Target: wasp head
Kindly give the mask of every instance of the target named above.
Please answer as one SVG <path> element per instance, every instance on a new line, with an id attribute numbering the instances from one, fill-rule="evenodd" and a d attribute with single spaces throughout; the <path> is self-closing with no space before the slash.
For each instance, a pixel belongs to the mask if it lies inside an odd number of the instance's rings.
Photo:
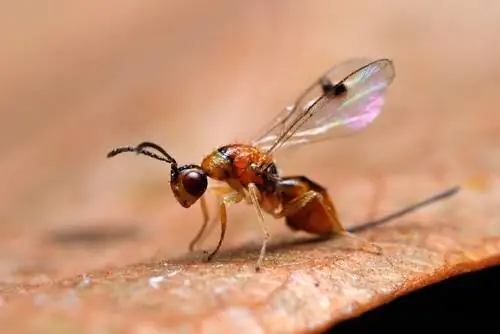
<path id="1" fill-rule="evenodd" d="M 206 191 L 208 184 L 207 175 L 200 166 L 194 165 L 186 165 L 178 167 L 173 164 L 171 172 L 171 187 L 174 195 L 177 200 L 183 207 L 188 208 L 196 202 Z"/>
<path id="2" fill-rule="evenodd" d="M 121 147 L 115 149 L 108 153 L 107 157 L 110 158 L 124 152 L 133 152 L 137 154 L 141 154 L 167 163 L 171 165 L 171 188 L 176 199 L 183 207 L 188 208 L 196 202 L 206 191 L 208 184 L 207 175 L 200 166 L 194 165 L 184 165 L 179 167 L 175 159 L 171 156 L 160 146 L 151 142 L 144 142 L 136 146 Z M 150 151 L 150 149 L 156 150 L 160 154 Z"/>

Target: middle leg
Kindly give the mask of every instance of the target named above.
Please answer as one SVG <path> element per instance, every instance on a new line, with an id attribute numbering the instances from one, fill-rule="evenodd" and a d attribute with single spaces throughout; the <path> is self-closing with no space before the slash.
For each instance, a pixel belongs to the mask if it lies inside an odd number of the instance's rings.
<path id="1" fill-rule="evenodd" d="M 270 238 L 270 234 L 265 222 L 264 216 L 261 208 L 259 199 L 261 195 L 256 185 L 251 182 L 248 186 L 248 194 L 251 201 L 256 211 L 258 217 L 258 221 L 261 228 L 264 236 L 259 255 L 259 257 L 256 263 L 255 268 L 256 272 L 260 270 L 265 254 L 268 241 Z"/>

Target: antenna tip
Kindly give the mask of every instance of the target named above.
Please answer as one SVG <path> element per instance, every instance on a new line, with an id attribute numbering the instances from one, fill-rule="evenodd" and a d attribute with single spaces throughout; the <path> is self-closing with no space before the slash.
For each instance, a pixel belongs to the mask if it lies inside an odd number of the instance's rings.
<path id="1" fill-rule="evenodd" d="M 106 157 L 109 158 L 111 158 L 117 155 L 119 152 L 119 151 L 115 149 L 107 153 Z"/>

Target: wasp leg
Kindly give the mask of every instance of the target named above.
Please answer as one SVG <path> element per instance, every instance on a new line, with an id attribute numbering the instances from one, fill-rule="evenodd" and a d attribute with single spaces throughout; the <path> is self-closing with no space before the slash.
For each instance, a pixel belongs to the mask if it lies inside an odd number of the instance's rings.
<path id="1" fill-rule="evenodd" d="M 200 198 L 200 204 L 202 212 L 203 218 L 203 223 L 200 229 L 193 239 L 191 241 L 189 244 L 189 250 L 191 253 L 194 249 L 195 244 L 198 243 L 206 228 L 210 219 L 205 196 L 204 196 Z"/>
<path id="2" fill-rule="evenodd" d="M 206 229 L 202 227 L 202 228 L 207 231 L 203 233 L 201 229 L 200 228 L 199 236 L 198 234 L 195 241 L 193 238 L 193 250 L 196 243 L 200 248 L 201 250 L 203 244 L 209 235 L 211 235 L 219 220 L 220 220 L 220 216 L 218 214 L 214 219 L 208 220 L 206 224 Z M 219 207 L 217 204 L 216 211 L 218 213 L 220 212 Z"/>
<path id="3" fill-rule="evenodd" d="M 376 254 L 382 254 L 382 248 L 375 244 L 346 230 L 338 220 L 335 213 L 330 210 L 324 203 L 322 195 L 315 191 L 311 190 L 292 200 L 282 207 L 281 210 L 273 212 L 276 218 L 281 218 L 294 215 L 301 210 L 307 205 L 313 201 L 318 201 L 328 216 L 332 224 L 332 234 L 335 235 L 335 234 L 355 239 L 363 243 L 373 249 Z"/>
<path id="4" fill-rule="evenodd" d="M 251 182 L 248 186 L 248 194 L 257 214 L 259 223 L 262 230 L 264 236 L 261 247 L 259 257 L 256 263 L 255 270 L 258 271 L 260 270 L 265 254 L 268 241 L 270 238 L 270 234 L 266 225 L 265 226 L 265 221 L 262 209 L 259 203 L 260 193 L 256 185 Z"/>
<path id="5" fill-rule="evenodd" d="M 219 200 L 219 210 L 221 230 L 220 238 L 216 247 L 207 257 L 207 261 L 211 261 L 213 257 L 217 254 L 222 244 L 225 235 L 227 223 L 227 215 L 226 206 L 230 204 L 235 204 L 239 202 L 243 199 L 243 195 L 238 192 L 234 192 L 224 196 Z"/>
<path id="6" fill-rule="evenodd" d="M 344 230 L 343 231 L 335 232 L 337 234 L 342 236 L 351 238 L 359 241 L 373 249 L 374 253 L 381 255 L 383 252 L 383 248 L 378 245 L 366 239 L 356 235 L 348 231 Z"/>
<path id="7" fill-rule="evenodd" d="M 297 197 L 283 205 L 281 209 L 277 209 L 273 215 L 276 219 L 283 218 L 287 216 L 291 216 L 297 213 L 303 209 L 306 205 L 315 200 L 322 202 L 322 196 L 317 192 L 310 190 Z"/>
<path id="8" fill-rule="evenodd" d="M 200 200 L 200 204 L 202 212 L 203 220 L 202 226 L 198 232 L 189 244 L 189 251 L 192 252 L 196 244 L 201 243 L 209 236 L 213 229 L 216 225 L 216 222 L 219 217 L 213 220 L 211 225 L 209 227 L 208 224 L 210 220 L 209 212 L 206 201 L 206 196 L 203 196 Z M 229 194 L 235 191 L 228 186 L 222 186 L 216 185 L 209 187 L 209 190 L 215 193 L 219 197 L 224 194 Z M 203 235 L 207 227 L 208 226 L 207 234 Z M 220 211 L 218 209 L 219 203 L 217 203 L 216 211 Z"/>

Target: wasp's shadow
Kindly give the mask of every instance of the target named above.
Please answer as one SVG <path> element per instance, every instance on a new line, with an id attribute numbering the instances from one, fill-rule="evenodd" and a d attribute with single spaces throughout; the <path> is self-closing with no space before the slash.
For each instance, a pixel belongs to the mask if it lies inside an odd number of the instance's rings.
<path id="1" fill-rule="evenodd" d="M 56 230 L 51 231 L 45 235 L 44 241 L 59 245 L 69 246 L 74 245 L 96 245 L 133 240 L 140 238 L 142 230 L 139 225 L 132 222 L 126 224 L 122 222 L 117 223 L 108 221 L 101 224 L 95 224 L 95 221 L 91 224 L 77 224 L 77 226 L 69 226 Z"/>

